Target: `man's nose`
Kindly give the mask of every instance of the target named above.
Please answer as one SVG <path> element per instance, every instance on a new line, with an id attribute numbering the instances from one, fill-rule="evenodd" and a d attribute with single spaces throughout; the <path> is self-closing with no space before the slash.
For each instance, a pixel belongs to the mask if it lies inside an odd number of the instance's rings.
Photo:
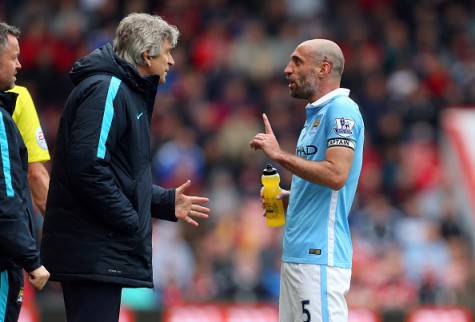
<path id="1" fill-rule="evenodd" d="M 287 76 L 289 76 L 292 72 L 292 71 L 289 65 L 288 64 L 284 70 L 284 74 Z"/>

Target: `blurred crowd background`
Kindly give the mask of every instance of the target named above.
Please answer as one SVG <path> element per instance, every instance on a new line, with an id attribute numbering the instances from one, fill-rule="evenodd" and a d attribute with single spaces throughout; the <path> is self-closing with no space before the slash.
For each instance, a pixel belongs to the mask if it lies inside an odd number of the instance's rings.
<path id="1" fill-rule="evenodd" d="M 443 167 L 440 153 L 441 115 L 446 107 L 475 105 L 475 5 L 474 1 L 352 0 L 165 0 L 161 1 L 129 0 L 1 0 L 0 19 L 21 28 L 21 62 L 23 66 L 17 83 L 28 87 L 34 98 L 50 148 L 53 153 L 58 123 L 65 100 L 72 86 L 68 73 L 75 60 L 110 40 L 120 19 L 130 12 L 148 12 L 160 15 L 181 30 L 179 43 L 173 54 L 176 64 L 169 73 L 166 84 L 158 89 L 152 132 L 154 182 L 165 187 L 177 187 L 190 177 L 193 192 L 209 196 L 212 216 L 197 229 L 181 224 L 158 222 L 154 224 L 154 259 L 156 286 L 155 293 L 138 290 L 124 293 L 124 300 L 134 307 L 157 308 L 188 301 L 278 301 L 282 229 L 266 228 L 259 199 L 260 174 L 267 161 L 262 153 L 252 151 L 247 144 L 255 134 L 262 131 L 261 112 L 267 113 L 282 148 L 292 152 L 305 117 L 305 102 L 290 98 L 283 72 L 291 52 L 301 41 L 312 38 L 330 38 L 341 46 L 346 57 L 342 86 L 351 89 L 351 96 L 359 105 L 367 128 L 363 168 L 356 200 L 350 217 L 354 251 L 354 263 L 349 305 L 369 307 L 379 311 L 408 309 L 421 304 L 462 304 L 475 311 L 475 263 L 470 240 L 473 234 L 460 223 L 458 204 L 454 201 L 450 171 Z M 46 291 L 38 294 L 39 305 L 62 304 L 59 287 L 51 282 Z M 290 174 L 279 167 L 284 188 L 289 188 Z"/>

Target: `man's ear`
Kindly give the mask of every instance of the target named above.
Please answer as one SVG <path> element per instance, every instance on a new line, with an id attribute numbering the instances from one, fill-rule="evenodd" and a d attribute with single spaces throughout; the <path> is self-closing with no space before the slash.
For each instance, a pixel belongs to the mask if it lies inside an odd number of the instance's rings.
<path id="1" fill-rule="evenodd" d="M 321 63 L 320 66 L 317 67 L 317 73 L 319 76 L 323 76 L 327 74 L 330 74 L 331 72 L 332 67 L 331 63 L 325 61 Z"/>
<path id="2" fill-rule="evenodd" d="M 332 62 L 326 61 L 324 63 L 323 61 L 322 68 L 325 68 L 325 72 L 328 74 L 331 74 L 333 66 Z"/>
<path id="3" fill-rule="evenodd" d="M 151 66 L 151 58 L 149 54 L 148 50 L 143 53 L 142 52 L 143 59 L 144 61 L 146 66 L 149 67 Z"/>
<path id="4" fill-rule="evenodd" d="M 321 64 L 317 66 L 316 65 L 315 70 L 316 74 L 319 78 L 323 77 L 326 73 L 325 72 L 325 68 L 323 64 Z"/>

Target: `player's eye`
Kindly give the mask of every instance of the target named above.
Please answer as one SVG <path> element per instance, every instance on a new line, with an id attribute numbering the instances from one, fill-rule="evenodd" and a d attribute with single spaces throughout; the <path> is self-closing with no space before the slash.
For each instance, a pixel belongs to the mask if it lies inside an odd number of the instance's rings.
<path id="1" fill-rule="evenodd" d="M 296 57 L 292 57 L 292 60 L 296 66 L 300 66 L 302 64 L 302 60 L 300 58 Z"/>

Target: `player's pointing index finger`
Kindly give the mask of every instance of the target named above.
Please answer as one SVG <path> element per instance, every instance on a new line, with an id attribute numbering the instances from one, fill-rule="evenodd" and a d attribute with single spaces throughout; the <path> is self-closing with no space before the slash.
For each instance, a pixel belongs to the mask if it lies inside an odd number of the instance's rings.
<path id="1" fill-rule="evenodd" d="M 266 114 L 264 112 L 263 114 L 263 120 L 265 128 L 266 135 L 267 134 L 273 134 L 273 131 L 269 121 Z"/>

